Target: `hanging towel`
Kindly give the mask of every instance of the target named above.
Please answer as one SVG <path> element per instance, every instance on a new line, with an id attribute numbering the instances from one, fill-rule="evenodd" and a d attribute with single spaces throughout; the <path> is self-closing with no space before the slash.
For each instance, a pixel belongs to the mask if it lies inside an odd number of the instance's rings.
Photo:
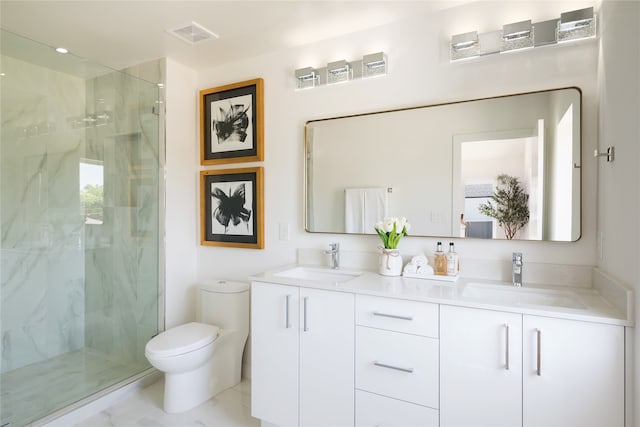
<path id="1" fill-rule="evenodd" d="M 384 219 L 387 215 L 387 192 L 385 188 L 347 188 L 345 191 L 345 232 L 352 233 L 375 234 L 374 226 L 376 222 Z"/>

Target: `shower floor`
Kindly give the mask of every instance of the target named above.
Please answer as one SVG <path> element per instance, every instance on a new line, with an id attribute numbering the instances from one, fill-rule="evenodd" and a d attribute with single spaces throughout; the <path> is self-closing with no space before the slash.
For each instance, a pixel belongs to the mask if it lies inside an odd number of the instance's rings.
<path id="1" fill-rule="evenodd" d="M 21 427 L 33 422 L 101 390 L 128 378 L 150 367 L 149 363 L 125 364 L 115 362 L 100 352 L 90 349 L 82 349 L 5 373 L 0 376 L 1 402 L 1 419 L 0 426 L 10 422 L 12 427 Z"/>

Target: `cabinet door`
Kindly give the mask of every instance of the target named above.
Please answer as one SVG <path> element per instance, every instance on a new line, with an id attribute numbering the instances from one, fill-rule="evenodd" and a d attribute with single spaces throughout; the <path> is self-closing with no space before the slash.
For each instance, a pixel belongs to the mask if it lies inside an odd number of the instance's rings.
<path id="1" fill-rule="evenodd" d="M 518 314 L 441 305 L 440 313 L 440 426 L 471 426 L 512 427 L 522 425 L 522 340 L 521 336 L 522 316 Z"/>
<path id="2" fill-rule="evenodd" d="M 354 294 L 300 288 L 300 426 L 305 427 L 315 426 L 328 427 L 354 426 Z"/>
<path id="3" fill-rule="evenodd" d="M 593 426 L 622 427 L 624 423 L 624 328 L 620 326 L 529 316 L 525 315 L 523 321 L 524 354 L 523 359 L 523 427 L 552 427 Z"/>
<path id="4" fill-rule="evenodd" d="M 252 415 L 257 418 L 283 427 L 298 426 L 298 365 L 299 343 L 299 291 L 297 287 L 254 282 L 252 288 L 251 330 L 252 348 Z"/>

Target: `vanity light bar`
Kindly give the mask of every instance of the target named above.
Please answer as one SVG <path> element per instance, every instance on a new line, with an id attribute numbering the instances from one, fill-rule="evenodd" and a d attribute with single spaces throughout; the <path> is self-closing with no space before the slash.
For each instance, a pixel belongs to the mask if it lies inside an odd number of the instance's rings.
<path id="1" fill-rule="evenodd" d="M 502 30 L 480 34 L 475 31 L 451 36 L 450 61 L 455 61 L 498 53 L 504 53 L 524 49 L 549 45 L 589 38 L 596 37 L 596 16 L 592 7 L 576 10 L 562 13 L 560 18 L 537 23 L 533 23 L 529 20 L 504 25 Z"/>
<path id="2" fill-rule="evenodd" d="M 305 89 L 327 84 L 331 84 L 347 82 L 351 80 L 386 75 L 386 70 L 387 62 L 385 52 L 379 52 L 363 56 L 361 60 L 351 61 L 341 60 L 328 63 L 326 67 L 317 69 L 310 67 L 303 68 L 295 70 L 296 85 L 297 89 Z"/>

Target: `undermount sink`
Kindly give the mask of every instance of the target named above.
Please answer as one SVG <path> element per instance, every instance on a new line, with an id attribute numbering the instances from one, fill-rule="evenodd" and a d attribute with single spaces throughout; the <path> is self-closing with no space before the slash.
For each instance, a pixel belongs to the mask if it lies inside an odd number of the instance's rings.
<path id="1" fill-rule="evenodd" d="M 527 305 L 560 307 L 578 309 L 582 309 L 586 308 L 576 295 L 568 291 L 533 288 L 521 287 L 513 287 L 506 285 L 496 285 L 480 283 L 468 283 L 462 293 L 462 297 L 474 300 L 479 300 L 503 304 L 520 306 Z"/>
<path id="2" fill-rule="evenodd" d="M 361 275 L 360 272 L 342 270 L 317 267 L 298 266 L 279 272 L 274 275 L 278 277 L 297 279 L 309 281 L 341 283 L 351 280 Z"/>

